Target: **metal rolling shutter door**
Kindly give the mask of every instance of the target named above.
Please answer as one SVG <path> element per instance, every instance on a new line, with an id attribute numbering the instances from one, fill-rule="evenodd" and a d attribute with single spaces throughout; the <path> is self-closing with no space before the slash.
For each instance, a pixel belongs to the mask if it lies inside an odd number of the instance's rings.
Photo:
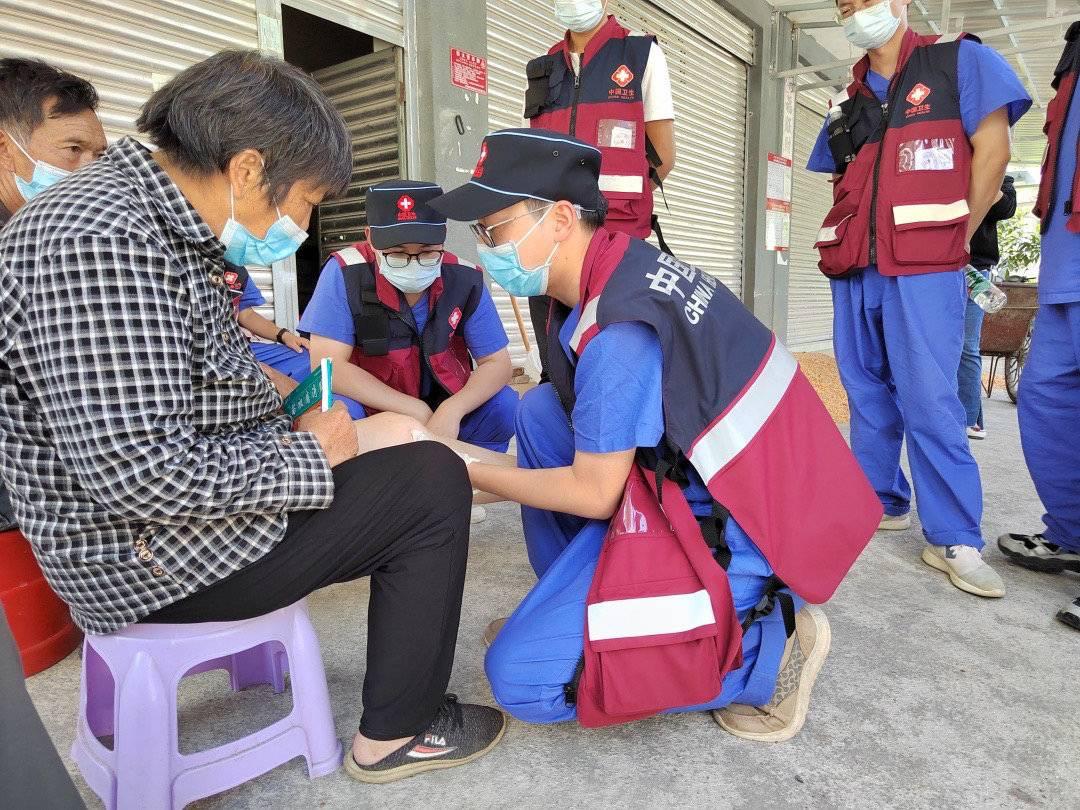
<path id="1" fill-rule="evenodd" d="M 824 101 L 816 98 L 805 99 L 815 108 L 808 107 L 800 95 L 795 119 L 793 196 L 789 277 L 789 302 L 787 344 L 791 349 L 814 350 L 830 348 L 832 343 L 832 302 L 829 281 L 818 269 L 818 252 L 814 247 L 821 224 L 832 205 L 832 188 L 827 175 L 808 171 L 806 166 L 823 123 Z"/>
<path id="2" fill-rule="evenodd" d="M 400 46 L 404 46 L 404 21 L 403 0 L 282 0 L 285 4 L 300 10 L 369 34 L 377 38 Z M 420 13 L 425 2 L 433 2 L 437 0 L 419 0 Z M 253 6 L 255 0 L 249 0 Z"/>
<path id="3" fill-rule="evenodd" d="M 563 35 L 555 20 L 551 3 L 534 0 L 489 0 L 488 7 L 489 131 L 527 126 L 523 118 L 524 95 L 526 83 L 525 68 L 528 61 L 544 53 Z M 510 297 L 499 285 L 491 284 L 491 291 L 501 319 L 509 337 L 511 358 L 514 366 L 522 366 L 525 361 L 524 344 L 514 315 Z M 518 299 L 529 340 L 534 340 L 529 319 L 527 299 Z"/>
<path id="4" fill-rule="evenodd" d="M 717 8 L 703 18 L 699 2 L 664 2 L 656 4 L 642 0 L 613 0 L 610 8 L 627 27 L 657 35 L 669 65 L 676 118 L 676 168 L 664 183 L 669 212 L 660 193 L 656 194 L 655 209 L 669 245 L 679 258 L 699 267 L 723 281 L 737 295 L 741 295 L 743 271 L 748 60 L 752 60 L 754 33 Z M 710 36 L 692 28 L 689 23 L 701 24 Z"/>
<path id="5" fill-rule="evenodd" d="M 129 135 L 136 135 L 134 122 L 144 101 L 175 74 L 225 48 L 258 48 L 257 20 L 254 0 L 80 0 L 76 2 L 36 2 L 25 0 L 0 0 L 0 55 L 38 58 L 79 75 L 93 83 L 101 98 L 98 112 L 110 141 Z M 270 268 L 254 267 L 248 269 L 268 302 L 257 310 L 270 319 L 274 317 L 273 284 Z"/>
<path id="6" fill-rule="evenodd" d="M 401 49 L 388 48 L 314 73 L 315 78 L 344 117 L 353 140 L 353 174 L 347 195 L 319 206 L 319 249 L 323 261 L 333 251 L 363 239 L 363 229 L 367 223 L 364 195 L 370 185 L 404 176 L 402 163 L 404 135 L 403 106 L 398 102 L 401 77 Z"/>

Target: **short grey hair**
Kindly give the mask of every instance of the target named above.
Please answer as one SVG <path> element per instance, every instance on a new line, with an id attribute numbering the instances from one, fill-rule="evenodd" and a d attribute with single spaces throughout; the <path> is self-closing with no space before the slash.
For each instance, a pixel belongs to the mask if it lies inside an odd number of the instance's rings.
<path id="1" fill-rule="evenodd" d="M 297 181 L 306 181 L 334 196 L 344 193 L 349 184 L 353 165 L 351 139 L 343 118 L 311 76 L 279 59 L 253 50 L 224 50 L 188 68 L 153 94 L 143 107 L 136 127 L 183 169 L 201 177 L 225 171 L 234 155 L 251 148 L 262 154 L 271 198 L 281 200 Z"/>

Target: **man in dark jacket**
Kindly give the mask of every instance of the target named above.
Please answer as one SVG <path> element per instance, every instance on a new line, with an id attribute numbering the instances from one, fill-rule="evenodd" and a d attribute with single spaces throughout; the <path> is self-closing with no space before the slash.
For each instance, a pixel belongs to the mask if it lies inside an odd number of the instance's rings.
<path id="1" fill-rule="evenodd" d="M 982 325 L 985 313 L 975 302 L 969 299 L 966 305 L 964 343 L 958 374 L 958 394 L 966 413 L 967 434 L 970 439 L 984 439 L 986 435 L 983 419 L 980 388 L 982 372 L 980 344 Z M 972 237 L 970 244 L 971 250 L 971 265 L 988 278 L 1000 260 L 997 229 L 999 222 L 1012 218 L 1017 208 L 1014 178 L 1006 174 L 997 199 Z"/>

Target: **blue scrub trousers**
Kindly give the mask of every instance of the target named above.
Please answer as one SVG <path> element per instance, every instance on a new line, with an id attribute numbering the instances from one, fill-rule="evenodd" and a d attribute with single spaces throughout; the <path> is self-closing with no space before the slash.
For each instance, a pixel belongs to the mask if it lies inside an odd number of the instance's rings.
<path id="1" fill-rule="evenodd" d="M 966 416 L 957 394 L 957 377 L 963 340 L 966 284 L 959 271 L 884 278 L 871 266 L 853 277 L 832 280 L 835 355 L 851 409 L 851 447 L 888 515 L 898 516 L 910 511 L 911 488 L 900 466 L 900 450 L 905 437 L 924 536 L 933 546 L 966 545 L 981 549 L 982 488 L 979 471 L 966 438 Z"/>
<path id="2" fill-rule="evenodd" d="M 521 507 L 528 554 L 539 581 L 519 605 L 487 653 L 485 667 L 496 700 L 502 708 L 523 722 L 548 723 L 573 720 L 577 709 L 566 705 L 563 688 L 572 678 L 583 651 L 586 598 L 609 523 Z M 676 712 L 701 711 L 723 707 L 734 702 L 760 706 L 770 701 L 787 638 L 780 610 L 776 610 L 753 624 L 743 638 L 743 665 L 725 677 L 720 695 L 708 704 L 671 710 Z M 559 467 L 573 463 L 574 439 L 567 419 L 550 383 L 526 393 L 517 414 L 518 465 L 528 469 Z M 731 518 L 725 535 L 733 556 L 728 572 L 737 613 L 742 617 L 760 601 L 772 569 L 738 524 Z M 804 604 L 796 597 L 796 610 Z"/>
<path id="3" fill-rule="evenodd" d="M 981 382 L 982 375 L 981 334 L 985 311 L 969 298 L 966 301 L 963 345 L 958 376 L 958 395 L 966 413 L 966 425 L 983 427 L 982 395 Z M 985 278 L 989 278 L 989 271 L 980 271 Z"/>
<path id="4" fill-rule="evenodd" d="M 307 350 L 298 353 L 283 344 L 272 343 L 250 342 L 252 352 L 259 362 L 271 367 L 298 382 L 302 382 L 311 373 L 310 358 Z"/>
<path id="5" fill-rule="evenodd" d="M 1044 535 L 1050 542 L 1080 553 L 1080 453 L 1077 449 L 1076 432 L 1080 419 L 1080 301 L 1070 303 L 1041 305 L 1036 317 L 1029 356 L 1024 367 L 1018 398 L 1018 412 L 1022 445 L 1029 471 L 1046 511 Z"/>
<path id="6" fill-rule="evenodd" d="M 507 385 L 480 407 L 468 414 L 461 422 L 458 439 L 465 442 L 497 452 L 505 453 L 514 434 L 515 417 L 519 401 L 518 393 Z M 361 419 L 366 417 L 367 413 L 363 405 L 355 400 L 335 393 L 335 400 L 339 400 L 345 404 L 353 419 Z"/>

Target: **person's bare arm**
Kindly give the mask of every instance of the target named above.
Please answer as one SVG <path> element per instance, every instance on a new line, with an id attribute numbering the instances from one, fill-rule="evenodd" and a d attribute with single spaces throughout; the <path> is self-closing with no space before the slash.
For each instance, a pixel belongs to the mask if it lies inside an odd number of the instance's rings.
<path id="1" fill-rule="evenodd" d="M 461 419 L 487 402 L 508 384 L 512 376 L 512 368 L 509 351 L 504 349 L 477 360 L 477 366 L 462 389 L 441 403 L 427 422 L 428 429 L 441 437 L 456 439 L 459 433 Z"/>
<path id="2" fill-rule="evenodd" d="M 967 235 L 968 242 L 977 230 L 998 197 L 1011 154 L 1007 108 L 1003 107 L 984 118 L 970 140 L 973 148 L 971 176 L 967 200 L 970 213 Z"/>
<path id="3" fill-rule="evenodd" d="M 675 166 L 676 153 L 674 119 L 668 119 L 645 122 L 645 128 L 646 134 L 656 150 L 662 162 L 657 168 L 657 172 L 661 180 L 665 180 Z"/>
<path id="4" fill-rule="evenodd" d="M 530 470 L 496 466 L 478 462 L 468 465 L 473 487 L 531 507 L 593 519 L 609 519 L 618 507 L 637 450 L 632 449 L 620 452 L 600 454 L 577 452 L 571 467 Z"/>
<path id="5" fill-rule="evenodd" d="M 310 353 L 312 368 L 316 368 L 323 358 L 330 358 L 334 363 L 333 384 L 334 392 L 353 399 L 364 405 L 379 411 L 398 413 L 413 417 L 425 425 L 431 417 L 431 409 L 422 401 L 402 393 L 385 384 L 368 372 L 351 363 L 353 347 L 339 341 L 313 334 L 310 343 Z"/>
<path id="6" fill-rule="evenodd" d="M 277 324 L 262 316 L 253 308 L 246 308 L 240 312 L 237 318 L 238 322 L 241 326 L 257 336 L 269 340 L 277 341 L 277 336 L 281 329 Z M 309 341 L 288 330 L 282 337 L 282 344 L 298 353 L 309 347 Z"/>

